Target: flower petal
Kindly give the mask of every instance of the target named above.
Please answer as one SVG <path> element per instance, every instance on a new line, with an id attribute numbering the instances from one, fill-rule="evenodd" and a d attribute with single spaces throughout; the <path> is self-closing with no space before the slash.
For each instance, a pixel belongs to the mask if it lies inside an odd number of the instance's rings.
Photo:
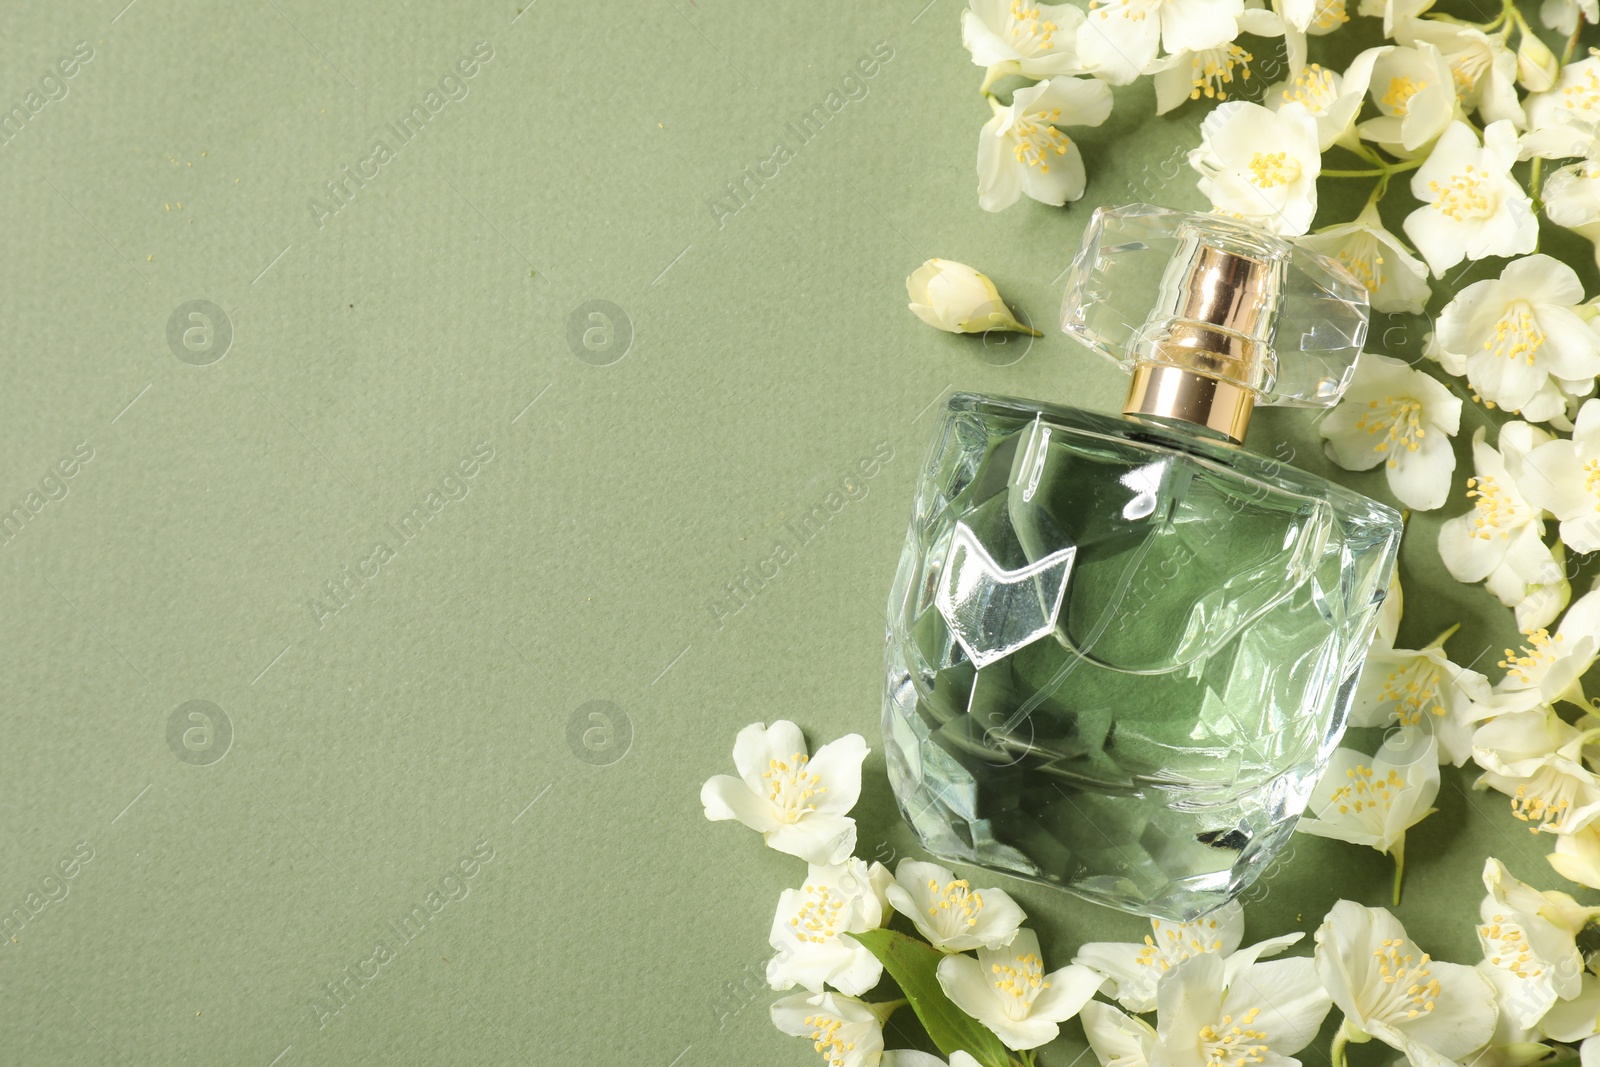
<path id="1" fill-rule="evenodd" d="M 1448 500 L 1451 475 L 1455 469 L 1456 457 L 1449 439 L 1441 432 L 1432 432 L 1417 442 L 1417 451 L 1399 454 L 1387 469 L 1387 479 L 1391 491 L 1399 501 L 1417 510 L 1431 510 L 1441 506 Z"/>
<path id="2" fill-rule="evenodd" d="M 1026 916 L 1020 906 L 1004 891 L 997 889 L 986 889 L 982 891 L 983 904 L 977 922 L 970 930 L 970 935 L 987 948 L 998 948 L 1011 944 Z"/>
<path id="3" fill-rule="evenodd" d="M 858 802 L 861 786 L 863 760 L 870 751 L 861 735 L 852 733 L 822 746 L 811 759 L 808 765 L 810 772 L 818 777 L 825 791 L 820 793 L 816 806 L 818 811 L 839 814 L 848 813 Z"/>
<path id="4" fill-rule="evenodd" d="M 989 1020 L 1004 1013 L 991 983 L 977 960 L 968 955 L 949 955 L 938 963 L 936 975 L 942 990 L 959 1009 L 988 1026 Z"/>
<path id="5" fill-rule="evenodd" d="M 1104 982 L 1102 976 L 1085 966 L 1072 964 L 1045 975 L 1045 985 L 1034 1000 L 1030 1012 L 1030 1017 L 1060 1023 L 1077 1015 L 1092 998 Z"/>
<path id="6" fill-rule="evenodd" d="M 1078 32 L 1077 51 L 1085 68 L 1112 85 L 1125 85 L 1133 82 L 1157 54 L 1161 35 L 1160 19 L 1145 17 L 1132 17 L 1127 0 L 1110 0 L 1092 10 Z"/>
<path id="7" fill-rule="evenodd" d="M 1501 532 L 1489 531 L 1487 536 L 1483 536 L 1475 525 L 1475 515 L 1469 513 L 1446 521 L 1441 525 L 1437 543 L 1437 548 L 1441 561 L 1456 581 L 1466 583 L 1482 582 L 1500 565 L 1511 543 Z"/>
<path id="8" fill-rule="evenodd" d="M 1023 191 L 1032 199 L 1051 206 L 1062 206 L 1083 196 L 1086 186 L 1086 175 L 1080 151 L 1075 141 L 1064 145 L 1064 151 L 1045 165 L 1027 167 L 1022 172 Z"/>
<path id="9" fill-rule="evenodd" d="M 1255 1026 L 1271 1035 L 1272 1051 L 1290 1057 L 1307 1046 L 1315 1037 L 1331 1006 L 1331 998 L 1318 979 L 1314 962 L 1307 956 L 1254 964 L 1231 983 L 1223 1000 L 1222 1012 L 1237 1018 L 1258 1007 Z"/>
<path id="10" fill-rule="evenodd" d="M 977 157 L 978 193 L 980 206 L 984 211 L 999 212 L 1016 203 L 1022 193 L 1022 176 L 1017 163 L 1010 153 L 1008 140 L 1001 131 L 1005 116 L 995 116 L 980 129 Z"/>
<path id="11" fill-rule="evenodd" d="M 1103 1067 L 1148 1067 L 1148 1053 L 1157 1040 L 1154 1030 L 1142 1020 L 1128 1015 L 1104 1003 L 1091 1001 L 1082 1008 L 1081 1018 L 1086 1037 Z"/>
<path id="12" fill-rule="evenodd" d="M 1443 1067 L 1482 1047 L 1493 1034 L 1498 1013 L 1494 988 L 1487 978 L 1472 967 L 1432 960 L 1428 965 L 1432 978 L 1440 983 L 1441 993 L 1434 998 L 1435 1010 L 1404 1021 L 1404 1033 L 1409 1046 L 1402 1049 L 1409 1056 L 1420 1050 L 1428 1052 L 1423 1061 Z"/>
<path id="13" fill-rule="evenodd" d="M 764 833 L 774 830 L 778 825 L 777 815 L 773 807 L 765 798 L 754 793 L 745 781 L 727 775 L 716 775 L 702 786 L 701 799 L 707 819 L 713 821 L 737 820 L 744 825 Z"/>
<path id="14" fill-rule="evenodd" d="M 766 834 L 766 844 L 775 850 L 798 857 L 816 866 L 827 866 L 841 863 L 849 857 L 855 846 L 857 831 L 855 821 L 847 816 L 821 812 L 812 812 L 793 823 L 783 824 Z"/>

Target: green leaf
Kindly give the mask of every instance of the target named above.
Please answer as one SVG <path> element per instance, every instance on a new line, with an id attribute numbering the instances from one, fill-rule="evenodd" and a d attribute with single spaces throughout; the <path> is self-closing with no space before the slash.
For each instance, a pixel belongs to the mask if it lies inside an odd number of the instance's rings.
<path id="1" fill-rule="evenodd" d="M 936 972 L 939 963 L 945 955 L 924 942 L 893 930 L 878 929 L 849 935 L 869 949 L 880 961 L 899 986 L 932 1040 L 946 1057 L 958 1050 L 966 1051 L 985 1067 L 1012 1067 L 1012 1062 L 1005 1047 L 994 1034 L 951 1002 L 939 984 Z"/>

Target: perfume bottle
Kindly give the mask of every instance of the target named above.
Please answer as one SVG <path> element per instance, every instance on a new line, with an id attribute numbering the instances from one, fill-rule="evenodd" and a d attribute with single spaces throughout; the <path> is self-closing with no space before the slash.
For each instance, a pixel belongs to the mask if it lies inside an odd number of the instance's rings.
<path id="1" fill-rule="evenodd" d="M 1178 921 L 1192 919 L 1235 897 L 1258 877 L 1284 845 L 1342 731 L 1395 559 L 1402 519 L 1391 507 L 1241 446 L 1255 404 L 1330 407 L 1343 392 L 1367 333 L 1367 292 L 1340 264 L 1223 216 L 1191 214 L 1142 205 L 1096 212 L 1071 271 L 1061 320 L 1068 335 L 1131 371 L 1131 385 L 1121 417 L 1024 400 L 965 394 L 951 397 L 920 478 L 911 525 L 890 597 L 884 730 L 889 774 L 902 812 L 929 852 L 1063 888 L 1114 908 Z"/>

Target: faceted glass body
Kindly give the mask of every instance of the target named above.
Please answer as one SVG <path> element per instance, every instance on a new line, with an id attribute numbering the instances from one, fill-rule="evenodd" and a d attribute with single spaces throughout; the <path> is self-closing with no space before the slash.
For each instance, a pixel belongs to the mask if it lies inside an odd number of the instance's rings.
<path id="1" fill-rule="evenodd" d="M 915 512 L 891 595 L 884 728 L 889 772 L 902 812 L 931 853 L 1055 885 L 1116 908 L 1176 920 L 1193 918 L 1232 898 L 1252 882 L 1285 842 L 1341 732 L 1402 533 L 1398 512 L 1332 483 L 1196 432 L 1017 400 L 960 394 L 952 398 L 919 484 Z"/>

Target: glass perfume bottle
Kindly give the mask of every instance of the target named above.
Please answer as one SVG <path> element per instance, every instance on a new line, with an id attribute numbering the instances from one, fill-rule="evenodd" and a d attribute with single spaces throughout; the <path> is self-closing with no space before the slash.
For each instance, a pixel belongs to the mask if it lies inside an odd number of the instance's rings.
<path id="1" fill-rule="evenodd" d="M 1070 274 L 1062 321 L 1068 335 L 1132 371 L 1122 417 L 1027 401 L 959 393 L 950 399 L 919 482 L 914 514 L 890 598 L 884 730 L 889 773 L 902 813 L 931 853 L 1051 884 L 1112 907 L 1174 920 L 1192 919 L 1238 895 L 1284 845 L 1339 737 L 1394 564 L 1402 518 L 1389 506 L 1240 446 L 1254 404 L 1330 407 L 1344 390 L 1367 331 L 1366 290 L 1337 263 L 1223 217 L 1139 206 L 1096 212 Z"/>

